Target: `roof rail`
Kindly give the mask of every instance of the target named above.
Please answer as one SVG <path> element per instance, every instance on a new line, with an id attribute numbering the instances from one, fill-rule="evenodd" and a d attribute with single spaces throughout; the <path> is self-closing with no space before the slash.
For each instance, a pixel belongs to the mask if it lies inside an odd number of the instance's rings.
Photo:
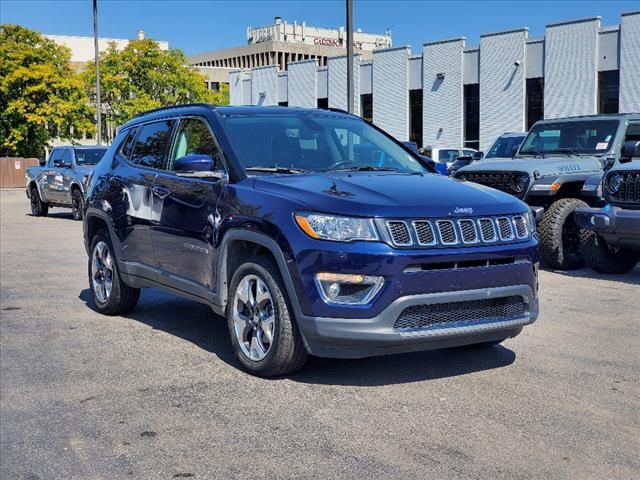
<path id="1" fill-rule="evenodd" d="M 354 114 L 342 109 L 332 107 L 328 107 L 330 108 L 325 109 L 334 112 L 341 113 L 349 115 L 356 115 Z"/>
<path id="2" fill-rule="evenodd" d="M 191 107 L 206 107 L 211 108 L 216 106 L 206 103 L 186 103 L 184 104 L 179 104 L 161 107 L 145 111 L 138 114 L 132 118 L 138 118 L 144 115 L 146 115 L 151 113 L 155 113 L 178 108 Z"/>

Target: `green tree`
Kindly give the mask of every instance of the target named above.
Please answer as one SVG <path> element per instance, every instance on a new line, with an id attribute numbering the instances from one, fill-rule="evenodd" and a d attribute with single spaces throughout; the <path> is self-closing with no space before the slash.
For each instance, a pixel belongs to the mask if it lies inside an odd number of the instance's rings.
<path id="1" fill-rule="evenodd" d="M 81 137 L 84 132 L 94 132 L 93 113 L 80 76 L 74 73 L 70 64 L 71 53 L 66 47 L 60 46 L 36 32 L 16 25 L 0 24 L 0 153 L 5 154 L 41 157 L 49 141 L 57 137 L 68 140 Z"/>
<path id="2" fill-rule="evenodd" d="M 194 68 L 187 65 L 184 53 L 180 49 L 161 50 L 157 42 L 151 39 L 131 40 L 124 49 L 119 52 L 113 42 L 100 56 L 101 101 L 107 121 L 119 126 L 140 112 L 158 107 L 193 102 L 228 103 L 228 88 L 219 93 L 208 90 L 205 84 L 205 77 Z M 82 75 L 89 94 L 95 97 L 95 63 L 88 63 Z"/>

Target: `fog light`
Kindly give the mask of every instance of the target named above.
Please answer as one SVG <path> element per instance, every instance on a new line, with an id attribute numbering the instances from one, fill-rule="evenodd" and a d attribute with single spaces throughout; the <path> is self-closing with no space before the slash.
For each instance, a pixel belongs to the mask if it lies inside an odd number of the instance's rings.
<path id="1" fill-rule="evenodd" d="M 315 280 L 319 291 L 323 300 L 327 303 L 354 305 L 362 305 L 368 303 L 379 291 L 385 282 L 382 276 L 374 276 L 354 274 L 341 274 L 335 273 L 321 272 L 316 275 Z"/>
<path id="2" fill-rule="evenodd" d="M 331 285 L 330 283 L 327 293 L 329 298 L 333 300 L 337 298 L 340 294 L 340 285 L 337 283 L 332 283 Z"/>

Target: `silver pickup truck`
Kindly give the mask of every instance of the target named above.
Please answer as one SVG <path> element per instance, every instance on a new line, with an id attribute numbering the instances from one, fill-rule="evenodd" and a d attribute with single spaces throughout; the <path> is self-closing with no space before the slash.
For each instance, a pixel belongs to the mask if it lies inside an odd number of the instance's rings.
<path id="1" fill-rule="evenodd" d="M 96 165 L 102 158 L 108 147 L 102 146 L 64 146 L 54 148 L 43 166 L 27 168 L 26 173 L 26 193 L 30 201 L 32 216 L 47 216 L 49 207 L 71 207 L 74 220 L 82 219 L 86 181 Z"/>

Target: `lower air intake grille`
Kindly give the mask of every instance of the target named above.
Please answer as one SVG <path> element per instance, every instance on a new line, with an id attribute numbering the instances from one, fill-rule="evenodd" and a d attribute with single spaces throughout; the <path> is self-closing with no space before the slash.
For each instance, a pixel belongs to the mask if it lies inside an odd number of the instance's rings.
<path id="1" fill-rule="evenodd" d="M 395 329 L 406 331 L 415 330 L 428 330 L 442 328 L 451 328 L 483 323 L 500 322 L 514 319 L 524 316 L 526 309 L 526 304 L 521 296 L 510 296 L 498 298 L 437 304 L 419 305 L 406 308 L 400 315 L 394 325 Z"/>

